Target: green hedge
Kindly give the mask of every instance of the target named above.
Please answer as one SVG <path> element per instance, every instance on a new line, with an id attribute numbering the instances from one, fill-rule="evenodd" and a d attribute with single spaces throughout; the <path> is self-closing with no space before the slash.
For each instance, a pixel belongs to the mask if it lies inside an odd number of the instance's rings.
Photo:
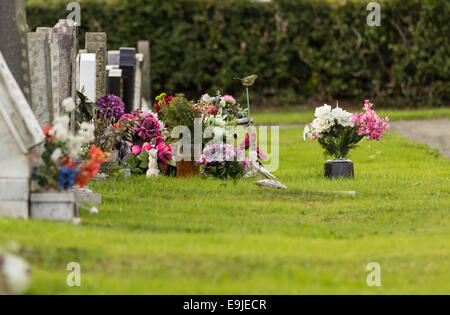
<path id="1" fill-rule="evenodd" d="M 242 94 L 242 87 L 232 77 L 255 73 L 260 77 L 253 91 L 261 101 L 268 100 L 277 105 L 288 105 L 314 99 L 318 101 L 336 99 L 360 102 L 366 98 L 375 99 L 377 106 L 449 106 L 450 82 L 449 34 L 450 0 L 381 0 L 382 16 L 382 27 L 368 27 L 366 23 L 368 1 L 341 1 L 301 0 L 275 0 L 264 3 L 246 0 L 80 0 L 82 11 L 82 34 L 86 31 L 104 31 L 108 33 L 108 49 L 116 49 L 121 46 L 135 46 L 138 40 L 147 39 L 152 42 L 152 77 L 153 95 L 163 91 L 171 93 L 184 92 L 190 97 L 196 98 L 206 91 L 212 93 L 218 89 L 237 95 Z M 67 15 L 65 8 L 68 0 L 27 0 L 29 27 L 54 25 L 58 19 Z"/>

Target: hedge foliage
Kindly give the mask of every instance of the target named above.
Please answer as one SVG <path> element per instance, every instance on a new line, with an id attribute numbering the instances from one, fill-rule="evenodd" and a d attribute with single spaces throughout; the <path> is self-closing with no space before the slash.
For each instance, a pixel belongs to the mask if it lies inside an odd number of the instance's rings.
<path id="1" fill-rule="evenodd" d="M 108 33 L 108 49 L 116 49 L 121 46 L 135 46 L 138 40 L 147 39 L 152 42 L 152 76 L 153 96 L 163 91 L 171 93 L 182 92 L 195 99 L 205 92 L 213 93 L 218 89 L 237 95 L 242 94 L 243 88 L 233 77 L 257 73 L 259 77 L 253 93 L 278 105 L 301 103 L 312 97 L 317 100 L 345 99 L 359 102 L 369 97 L 379 106 L 449 106 L 450 52 L 449 38 L 450 0 L 381 0 L 381 27 L 369 27 L 366 23 L 368 1 L 347 0 L 342 2 L 318 0 L 275 0 L 264 3 L 254 0 L 77 0 L 81 5 L 82 31 L 104 31 Z M 65 7 L 68 0 L 27 0 L 29 28 L 53 25 L 68 14 Z"/>

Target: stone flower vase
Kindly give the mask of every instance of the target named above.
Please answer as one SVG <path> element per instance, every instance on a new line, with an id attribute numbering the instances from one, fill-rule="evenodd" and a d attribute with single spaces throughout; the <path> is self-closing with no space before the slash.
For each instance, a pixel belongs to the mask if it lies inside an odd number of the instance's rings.
<path id="1" fill-rule="evenodd" d="M 70 221 L 77 215 L 76 198 L 74 192 L 66 192 L 51 191 L 47 192 L 36 192 L 31 194 L 31 218 L 36 219 L 45 219 L 55 221 L 61 221 L 65 222 Z"/>
<path id="2" fill-rule="evenodd" d="M 325 177 L 330 178 L 335 178 L 335 179 L 343 177 L 346 178 L 353 178 L 354 176 L 354 166 L 352 161 L 348 159 L 331 159 L 326 162 L 324 166 L 325 176 Z"/>

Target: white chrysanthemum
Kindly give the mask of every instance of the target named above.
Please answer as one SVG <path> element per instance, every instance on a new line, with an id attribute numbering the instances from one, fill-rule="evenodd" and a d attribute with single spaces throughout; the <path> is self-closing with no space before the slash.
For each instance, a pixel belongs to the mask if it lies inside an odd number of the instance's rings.
<path id="1" fill-rule="evenodd" d="M 66 98 L 62 103 L 62 105 L 66 112 L 71 112 L 75 110 L 76 105 L 73 99 L 74 98 Z"/>

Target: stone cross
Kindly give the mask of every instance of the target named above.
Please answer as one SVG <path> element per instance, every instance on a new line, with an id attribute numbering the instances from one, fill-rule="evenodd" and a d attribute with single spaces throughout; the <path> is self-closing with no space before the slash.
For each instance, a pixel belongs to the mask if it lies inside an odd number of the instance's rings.
<path id="1" fill-rule="evenodd" d="M 29 100 L 31 100 L 31 92 L 29 74 L 27 39 L 27 32 L 28 28 L 27 23 L 25 0 L 0 0 L 0 51 L 3 55 L 16 80 L 21 88 L 25 96 Z"/>
<path id="2" fill-rule="evenodd" d="M 120 68 L 122 69 L 123 87 L 123 99 L 125 106 L 125 112 L 130 113 L 133 108 L 134 96 L 134 76 L 136 60 L 136 48 L 120 48 Z"/>
<path id="3" fill-rule="evenodd" d="M 142 70 L 144 55 L 140 53 L 136 54 L 136 66 L 135 70 L 134 87 L 134 95 L 133 110 L 136 110 L 141 108 L 142 86 Z"/>
<path id="4" fill-rule="evenodd" d="M 86 32 L 86 49 L 88 53 L 96 54 L 96 60 L 97 66 L 96 73 L 97 77 L 96 84 L 96 99 L 92 100 L 92 102 L 106 94 L 106 74 L 107 52 L 107 37 L 106 33 L 96 33 Z"/>
<path id="5" fill-rule="evenodd" d="M 142 78 L 142 98 L 144 98 L 148 104 L 152 104 L 151 93 L 151 66 L 150 62 L 151 58 L 150 45 L 150 41 L 143 41 L 139 41 L 137 47 L 138 45 L 138 53 L 144 54 L 143 55 Z"/>
<path id="6" fill-rule="evenodd" d="M 0 146 L 3 150 L 0 150 L 0 216 L 6 216 L 18 218 L 28 218 L 29 214 L 29 203 L 31 172 L 30 151 L 44 141 L 45 137 L 39 124 L 31 109 L 29 104 L 8 66 L 1 52 L 0 53 Z"/>
<path id="7" fill-rule="evenodd" d="M 84 93 L 91 102 L 95 102 L 97 98 L 96 99 L 97 92 L 96 85 L 97 81 L 96 70 L 97 69 L 96 54 L 86 53 L 82 53 L 80 56 L 80 76 L 79 74 L 80 82 L 80 90 L 84 90 Z"/>
<path id="8" fill-rule="evenodd" d="M 53 104 L 52 91 L 51 68 L 50 46 L 49 45 L 47 33 L 41 33 L 28 33 L 28 43 L 29 57 L 32 98 L 31 102 L 33 111 L 41 126 L 43 127 L 49 125 L 53 122 Z"/>

